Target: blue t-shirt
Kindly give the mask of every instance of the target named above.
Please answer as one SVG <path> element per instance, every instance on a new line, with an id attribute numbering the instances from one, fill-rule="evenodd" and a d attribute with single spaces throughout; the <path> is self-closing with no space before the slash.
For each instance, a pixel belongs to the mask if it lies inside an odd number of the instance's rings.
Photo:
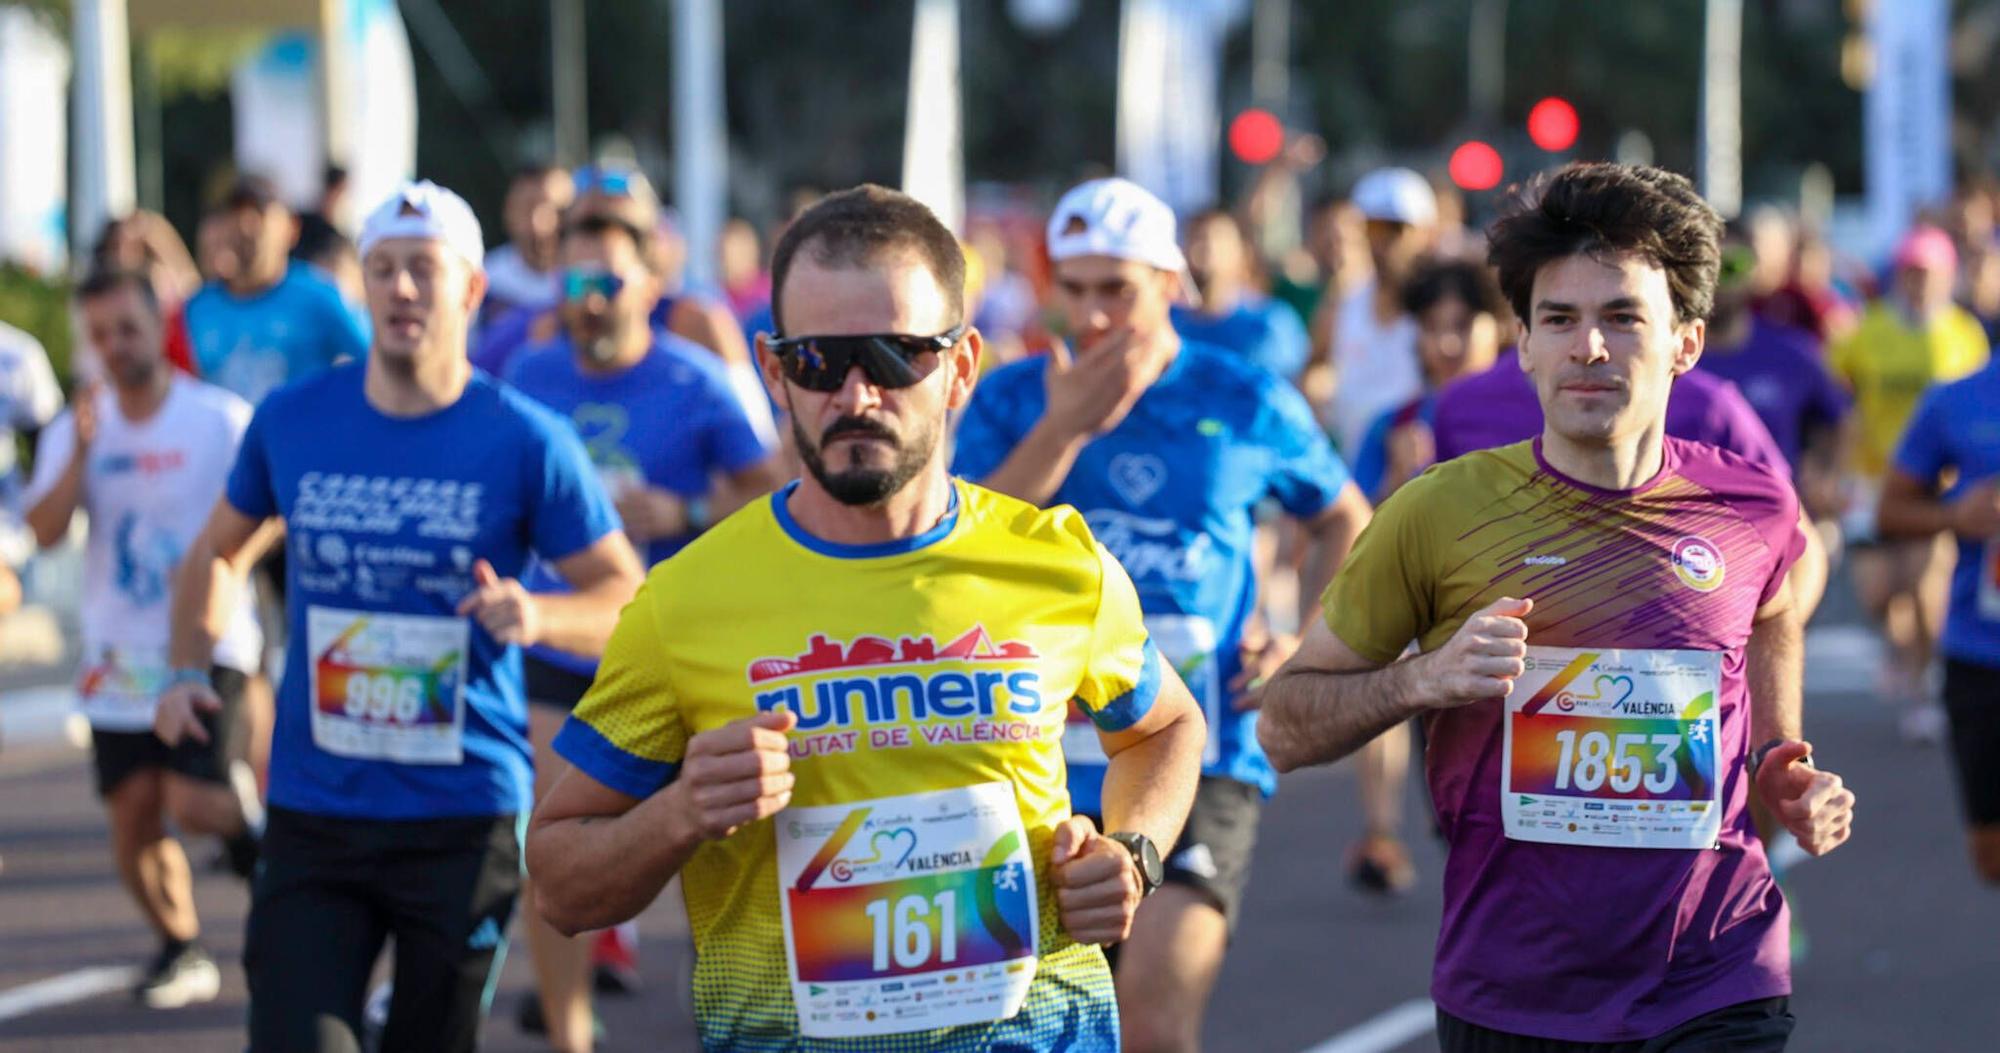
<path id="1" fill-rule="evenodd" d="M 1430 392 L 1378 416 L 1365 435 L 1352 464 L 1353 478 L 1358 488 L 1373 502 L 1378 503 L 1387 496 L 1382 491 L 1388 467 L 1388 437 L 1398 428 L 1411 423 L 1430 425 L 1435 421 L 1437 402 L 1435 392 Z"/>
<path id="2" fill-rule="evenodd" d="M 274 730 L 269 797 L 273 805 L 320 815 L 387 820 L 524 813 L 531 805 L 531 766 L 518 648 L 502 645 L 455 608 L 473 589 L 474 562 L 484 558 L 503 577 L 519 577 L 533 554 L 554 561 L 582 551 L 622 527 L 571 427 L 524 396 L 476 372 L 457 402 L 414 420 L 384 416 L 365 400 L 362 363 L 333 368 L 270 394 L 251 421 L 225 492 L 231 505 L 251 518 L 282 516 L 287 524 L 289 646 Z"/>
<path id="3" fill-rule="evenodd" d="M 1293 309 L 1280 301 L 1265 299 L 1246 299 L 1228 314 L 1219 316 L 1205 314 L 1193 308 L 1177 305 L 1171 310 L 1174 329 L 1186 340 L 1214 345 L 1236 353 L 1294 383 L 1303 370 L 1309 356 L 1310 342 L 1307 330 Z"/>
<path id="4" fill-rule="evenodd" d="M 522 353 L 513 363 L 506 379 L 518 390 L 571 421 L 607 491 L 614 499 L 624 488 L 639 483 L 667 490 L 685 499 L 708 494 L 715 474 L 735 474 L 769 458 L 776 451 L 746 415 L 717 357 L 679 337 L 659 331 L 653 349 L 639 362 L 614 376 L 585 374 L 566 335 Z M 652 540 L 645 554 L 649 565 L 670 557 L 695 537 L 691 534 Z M 596 662 L 538 646 L 530 651 L 537 657 L 580 672 L 594 670 Z M 539 563 L 526 582 L 534 591 L 556 591 L 564 587 L 551 569 Z"/>
<path id="5" fill-rule="evenodd" d="M 1298 392 L 1277 376 L 1224 349 L 1186 341 L 1174 361 L 1114 430 L 1089 442 L 1049 504 L 1071 504 L 1084 514 L 1098 541 L 1117 558 L 1135 583 L 1153 642 L 1182 674 L 1209 722 L 1203 771 L 1274 791 L 1277 779 L 1255 737 L 1255 713 L 1234 710 L 1227 685 L 1241 671 L 1240 640 L 1257 598 L 1252 559 L 1255 507 L 1268 497 L 1301 520 L 1317 516 L 1335 499 L 1350 477 Z M 1039 356 L 1003 367 L 982 380 L 958 428 L 954 472 L 975 483 L 995 471 L 1044 414 L 1046 359 Z M 1086 731 L 1080 742 L 1069 738 L 1070 787 L 1074 808 L 1098 812 L 1103 768 Z"/>
<path id="6" fill-rule="evenodd" d="M 1922 482 L 1935 484 L 1948 468 L 1956 471 L 1956 479 L 1943 496 L 1946 501 L 1955 500 L 1970 486 L 2000 474 L 2000 359 L 1975 374 L 1957 381 L 1931 388 L 1923 397 L 1906 430 L 1895 457 L 1894 467 Z M 2000 668 L 2000 539 L 1975 540 L 1957 536 L 1958 556 L 1951 583 L 1948 615 L 1941 642 L 1943 652 L 1954 659 Z"/>
<path id="7" fill-rule="evenodd" d="M 255 405 L 275 389 L 324 369 L 342 358 L 361 358 L 367 353 L 369 338 L 362 316 L 351 310 L 334 286 L 320 277 L 309 264 L 292 260 L 283 279 L 266 291 L 246 299 L 233 296 L 221 282 L 208 282 L 185 304 L 184 317 L 193 363 L 198 376 L 227 389 Z"/>

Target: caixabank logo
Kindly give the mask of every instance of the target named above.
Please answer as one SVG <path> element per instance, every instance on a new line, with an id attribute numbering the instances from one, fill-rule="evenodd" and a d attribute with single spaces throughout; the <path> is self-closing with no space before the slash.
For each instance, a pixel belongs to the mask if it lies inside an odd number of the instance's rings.
<path id="1" fill-rule="evenodd" d="M 799 732 L 917 720 L 1034 716 L 1043 709 L 1038 651 L 1024 641 L 994 641 L 983 625 L 976 625 L 940 647 L 931 634 L 894 640 L 866 634 L 848 642 L 813 633 L 804 652 L 792 657 L 761 657 L 750 662 L 745 669 L 759 712 L 790 707 L 797 715 Z"/>

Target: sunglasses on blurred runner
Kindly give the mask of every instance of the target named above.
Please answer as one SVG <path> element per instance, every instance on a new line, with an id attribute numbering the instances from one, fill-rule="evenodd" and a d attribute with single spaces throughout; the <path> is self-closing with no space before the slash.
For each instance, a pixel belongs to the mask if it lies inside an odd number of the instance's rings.
<path id="1" fill-rule="evenodd" d="M 573 176 L 576 194 L 581 195 L 594 192 L 613 197 L 633 196 L 632 173 L 622 170 L 586 166 L 577 170 Z"/>
<path id="2" fill-rule="evenodd" d="M 617 275 L 606 270 L 571 267 L 563 272 L 563 290 L 566 301 L 581 301 L 598 294 L 607 300 L 614 300 L 623 288 L 624 280 Z"/>
<path id="3" fill-rule="evenodd" d="M 785 376 L 797 386 L 827 394 L 841 389 L 850 370 L 859 366 L 872 384 L 885 389 L 907 388 L 922 381 L 936 369 L 941 354 L 955 346 L 964 336 L 968 327 L 962 323 L 942 334 L 927 337 L 898 334 L 807 336 L 772 339 L 767 348 L 777 356 Z"/>

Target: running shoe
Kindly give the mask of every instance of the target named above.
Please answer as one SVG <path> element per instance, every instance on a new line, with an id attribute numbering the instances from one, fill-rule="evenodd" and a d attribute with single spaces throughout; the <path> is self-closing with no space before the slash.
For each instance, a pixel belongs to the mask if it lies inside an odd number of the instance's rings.
<path id="1" fill-rule="evenodd" d="M 148 966 L 134 989 L 134 996 L 148 1007 L 156 1009 L 174 1009 L 197 1003 L 212 1001 L 220 994 L 220 971 L 205 950 L 195 943 L 178 944 L 169 943 L 164 945 Z"/>
<path id="2" fill-rule="evenodd" d="M 1917 746 L 1935 746 L 1943 743 L 1948 727 L 1948 719 L 1942 707 L 1935 703 L 1925 702 L 1906 707 L 1898 719 L 1898 730 L 1905 743 Z"/>
<path id="3" fill-rule="evenodd" d="M 600 931 L 593 942 L 591 956 L 593 967 L 593 985 L 596 992 L 611 995 L 623 995 L 635 993 L 642 985 L 638 964 L 635 934 L 628 934 L 622 925 Z"/>
<path id="4" fill-rule="evenodd" d="M 1372 894 L 1390 897 L 1405 895 L 1415 886 L 1417 874 L 1409 855 L 1399 838 L 1392 835 L 1367 835 L 1350 848 L 1348 855 L 1348 870 L 1350 881 L 1356 888 Z"/>

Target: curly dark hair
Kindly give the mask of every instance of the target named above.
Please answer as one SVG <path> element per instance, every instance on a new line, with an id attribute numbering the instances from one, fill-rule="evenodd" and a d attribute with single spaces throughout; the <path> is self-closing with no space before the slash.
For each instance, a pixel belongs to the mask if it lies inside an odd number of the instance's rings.
<path id="1" fill-rule="evenodd" d="M 964 318 L 965 255 L 956 238 L 925 205 L 908 195 L 873 184 L 864 184 L 825 196 L 801 213 L 787 228 L 774 247 L 771 266 L 773 322 L 781 334 L 785 332 L 784 290 L 795 256 L 805 251 L 821 266 L 861 268 L 892 252 L 912 252 L 931 270 L 955 319 Z"/>
<path id="2" fill-rule="evenodd" d="M 1548 264 L 1580 253 L 1600 258 L 1634 253 L 1664 270 L 1678 324 L 1709 317 L 1720 261 L 1721 219 L 1684 176 L 1660 168 L 1599 162 L 1570 164 L 1513 189 L 1513 203 L 1489 229 L 1489 262 L 1497 269 L 1501 287 L 1524 325 L 1531 325 L 1530 302 L 1535 276 Z"/>

